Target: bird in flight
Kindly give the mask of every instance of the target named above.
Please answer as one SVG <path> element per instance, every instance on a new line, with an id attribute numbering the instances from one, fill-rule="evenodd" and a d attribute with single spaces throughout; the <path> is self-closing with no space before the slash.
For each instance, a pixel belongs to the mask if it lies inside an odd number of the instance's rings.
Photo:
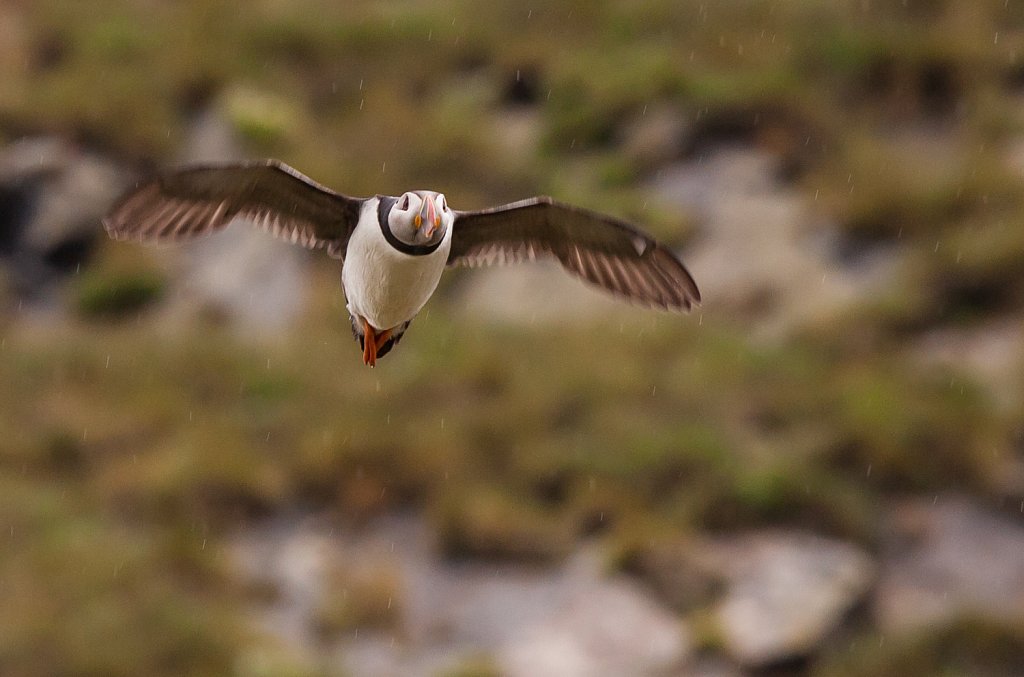
<path id="1" fill-rule="evenodd" d="M 363 362 L 371 367 L 395 346 L 435 290 L 445 266 L 478 266 L 547 257 L 557 260 L 568 272 L 617 296 L 650 307 L 683 312 L 701 301 L 697 285 L 678 257 L 641 230 L 617 219 L 540 196 L 483 210 L 461 211 L 451 209 L 442 193 L 423 190 L 408 191 L 399 196 L 349 197 L 323 186 L 276 159 L 236 163 L 199 165 L 172 170 L 141 183 L 117 201 L 103 221 L 113 239 L 163 242 L 183 240 L 223 229 L 236 217 L 242 217 L 281 238 L 314 249 L 325 249 L 327 254 L 342 261 L 342 282 L 355 338 L 363 349 Z"/>

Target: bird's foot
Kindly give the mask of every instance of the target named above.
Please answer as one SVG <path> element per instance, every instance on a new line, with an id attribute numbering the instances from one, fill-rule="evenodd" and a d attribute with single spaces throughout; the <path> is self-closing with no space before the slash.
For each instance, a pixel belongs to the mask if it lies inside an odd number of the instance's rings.
<path id="1" fill-rule="evenodd" d="M 392 335 L 392 331 L 390 328 L 379 333 L 375 337 L 375 352 L 379 352 L 385 343 L 390 339 Z"/>
<path id="2" fill-rule="evenodd" d="M 363 332 L 363 362 L 372 368 L 376 365 L 377 352 L 376 333 L 372 326 L 364 318 L 363 323 L 364 334 Z"/>
<path id="3" fill-rule="evenodd" d="M 392 335 L 392 330 L 388 329 L 379 332 L 371 326 L 369 322 L 364 319 L 363 322 L 364 327 L 363 344 L 363 362 L 371 368 L 375 366 L 378 354 L 381 348 Z"/>

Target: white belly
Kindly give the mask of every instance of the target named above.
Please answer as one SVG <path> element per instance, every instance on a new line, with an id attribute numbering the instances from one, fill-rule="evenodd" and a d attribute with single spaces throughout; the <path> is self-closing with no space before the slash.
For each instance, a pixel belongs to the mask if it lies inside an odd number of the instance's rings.
<path id="1" fill-rule="evenodd" d="M 451 228 L 448 229 L 439 247 L 430 254 L 415 256 L 398 251 L 385 240 L 377 220 L 375 201 L 368 201 L 364 207 L 358 224 L 351 236 L 346 253 L 342 276 L 350 314 L 364 318 L 377 330 L 391 329 L 413 318 L 422 308 L 435 290 L 446 264 L 451 244 Z"/>

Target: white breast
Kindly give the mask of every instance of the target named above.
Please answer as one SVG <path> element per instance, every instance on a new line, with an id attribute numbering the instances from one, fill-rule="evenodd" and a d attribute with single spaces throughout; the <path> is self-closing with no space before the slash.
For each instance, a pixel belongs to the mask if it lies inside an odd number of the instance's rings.
<path id="1" fill-rule="evenodd" d="M 435 290 L 446 264 L 451 245 L 452 228 L 448 228 L 440 245 L 434 252 L 420 256 L 409 255 L 399 251 L 386 241 L 378 223 L 377 200 L 368 200 L 363 206 L 359 221 L 350 238 L 345 258 L 342 276 L 350 314 L 364 318 L 377 330 L 391 329 L 413 318 L 422 308 Z"/>

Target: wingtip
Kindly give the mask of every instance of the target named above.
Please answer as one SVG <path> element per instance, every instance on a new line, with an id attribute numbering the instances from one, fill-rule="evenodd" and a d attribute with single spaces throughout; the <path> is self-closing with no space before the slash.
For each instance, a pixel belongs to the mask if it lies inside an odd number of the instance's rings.
<path id="1" fill-rule="evenodd" d="M 113 239 L 118 240 L 125 240 L 123 228 L 114 220 L 112 214 L 105 215 L 101 221 L 104 231 Z"/>

